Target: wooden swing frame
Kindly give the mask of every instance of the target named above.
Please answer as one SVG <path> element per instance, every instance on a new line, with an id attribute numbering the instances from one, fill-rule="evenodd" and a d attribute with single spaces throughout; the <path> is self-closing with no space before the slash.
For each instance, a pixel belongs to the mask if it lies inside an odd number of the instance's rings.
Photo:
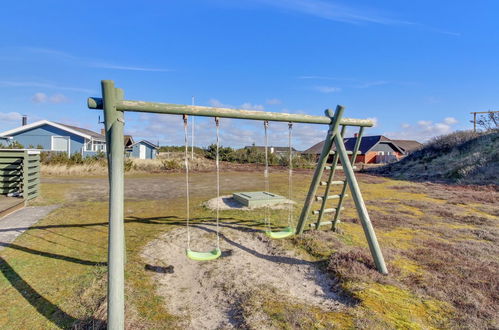
<path id="1" fill-rule="evenodd" d="M 299 114 L 279 113 L 198 106 L 124 100 L 124 90 L 114 87 L 114 81 L 104 79 L 101 83 L 102 91 L 102 98 L 88 98 L 87 103 L 90 109 L 104 109 L 104 120 L 106 136 L 110 191 L 109 196 L 108 273 L 108 303 L 107 308 L 109 329 L 124 329 L 124 278 L 125 256 L 124 209 L 124 111 L 139 112 L 229 118 L 329 125 L 329 129 L 324 144 L 295 232 L 297 235 L 302 233 L 310 213 L 319 215 L 317 222 L 310 225 L 313 229 L 329 223 L 335 228 L 341 209 L 347 186 L 349 187 L 373 258 L 377 269 L 380 273 L 387 274 L 387 268 L 353 170 L 353 164 L 360 145 L 360 140 L 364 127 L 373 127 L 373 121 L 366 119 L 343 118 L 344 107 L 338 105 L 335 111 L 325 110 L 325 116 L 315 116 Z M 360 136 L 353 152 L 347 152 L 343 140 L 346 125 L 359 127 Z M 339 181 L 332 180 L 339 160 L 341 163 L 347 180 Z M 340 197 L 338 207 L 334 209 L 325 209 L 325 202 L 334 196 Z M 334 184 L 342 185 L 342 194 L 329 196 L 330 187 Z M 321 222 L 324 213 L 336 213 L 331 222 Z M 327 186 L 324 196 L 315 196 L 319 185 Z M 320 210 L 310 211 L 314 200 L 322 202 Z M 320 181 L 325 170 L 331 170 L 328 181 Z M 328 166 L 327 162 L 330 154 L 333 154 L 333 163 Z M 338 126 L 342 126 L 341 133 Z"/>

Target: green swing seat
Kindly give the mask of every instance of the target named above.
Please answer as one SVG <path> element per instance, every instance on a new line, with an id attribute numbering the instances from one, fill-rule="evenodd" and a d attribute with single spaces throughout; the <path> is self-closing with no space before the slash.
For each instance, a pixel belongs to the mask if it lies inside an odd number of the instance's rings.
<path id="1" fill-rule="evenodd" d="M 268 237 L 275 239 L 280 239 L 289 237 L 293 235 L 294 235 L 295 231 L 294 228 L 290 227 L 287 227 L 280 231 L 275 231 L 275 232 L 268 230 L 265 232 Z"/>
<path id="2" fill-rule="evenodd" d="M 189 249 L 186 250 L 187 257 L 193 260 L 200 261 L 207 261 L 214 260 L 220 257 L 221 255 L 221 251 L 218 247 L 208 252 L 199 252 L 193 251 Z"/>

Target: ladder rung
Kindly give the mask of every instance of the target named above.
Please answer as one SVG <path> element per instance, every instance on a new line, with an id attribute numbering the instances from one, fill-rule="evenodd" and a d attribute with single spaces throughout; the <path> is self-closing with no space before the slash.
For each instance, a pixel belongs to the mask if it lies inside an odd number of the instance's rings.
<path id="1" fill-rule="evenodd" d="M 337 199 L 341 197 L 341 194 L 334 194 L 336 195 L 331 195 L 327 196 L 327 200 L 333 199 Z M 316 200 L 318 201 L 322 201 L 324 197 L 322 196 L 316 196 Z M 347 194 L 343 195 L 346 197 L 349 195 Z"/>
<path id="2" fill-rule="evenodd" d="M 343 166 L 336 166 L 336 170 L 343 170 Z M 330 166 L 325 166 L 326 171 L 327 170 L 331 170 L 333 168 Z M 358 168 L 355 166 L 351 167 L 354 169 L 352 170 L 356 170 Z"/>
<path id="3" fill-rule="evenodd" d="M 354 153 L 352 151 L 348 151 L 346 152 L 348 155 L 352 155 Z M 333 155 L 337 152 L 335 151 L 330 151 L 330 154 Z"/>
<path id="4" fill-rule="evenodd" d="M 335 213 L 337 210 L 337 208 L 327 208 L 329 209 L 325 209 L 324 208 L 323 213 Z M 317 215 L 320 213 L 320 210 L 315 210 L 317 211 L 312 211 L 312 214 Z M 340 209 L 342 210 L 345 208 L 343 207 Z"/>
<path id="5" fill-rule="evenodd" d="M 330 221 L 325 221 L 327 222 L 322 222 L 318 225 L 321 226 L 326 225 L 330 225 L 334 222 Z M 315 228 L 316 226 L 316 224 L 315 223 L 311 223 L 308 225 L 312 228 Z M 337 223 L 340 223 L 341 222 L 339 218 L 337 221 Z"/>
<path id="6" fill-rule="evenodd" d="M 333 185 L 341 185 L 345 183 L 345 181 L 331 181 L 330 184 Z M 325 181 L 321 181 L 320 184 L 322 186 L 326 186 L 327 184 L 327 182 Z"/>

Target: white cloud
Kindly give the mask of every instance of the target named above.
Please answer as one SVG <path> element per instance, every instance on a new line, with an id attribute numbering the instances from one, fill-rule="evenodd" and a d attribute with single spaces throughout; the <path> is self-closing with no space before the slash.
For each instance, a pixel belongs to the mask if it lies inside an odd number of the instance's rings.
<path id="1" fill-rule="evenodd" d="M 46 102 L 48 98 L 46 94 L 44 93 L 38 92 L 33 95 L 32 100 L 35 103 L 44 103 Z"/>
<path id="2" fill-rule="evenodd" d="M 277 105 L 282 104 L 282 101 L 280 99 L 276 98 L 271 98 L 273 99 L 267 99 L 266 102 L 267 104 L 272 105 Z"/>
<path id="3" fill-rule="evenodd" d="M 264 110 L 264 106 L 259 104 L 253 104 L 248 102 L 244 102 L 240 107 L 241 109 L 248 110 L 255 110 L 262 111 Z"/>
<path id="4" fill-rule="evenodd" d="M 342 88 L 330 86 L 314 86 L 313 89 L 322 93 L 326 93 L 327 94 L 336 92 L 340 92 Z"/>
<path id="5" fill-rule="evenodd" d="M 418 121 L 417 123 L 412 125 L 407 123 L 401 125 L 402 130 L 393 132 L 388 132 L 384 133 L 387 137 L 395 139 L 412 139 L 417 140 L 423 142 L 428 140 L 436 136 L 448 134 L 455 130 L 454 124 L 455 126 L 458 122 L 454 117 L 448 117 L 439 122 L 434 123 L 433 121 L 423 120 Z"/>
<path id="6" fill-rule="evenodd" d="M 19 124 L 22 117 L 23 116 L 19 113 L 17 112 L 10 112 L 6 113 L 0 112 L 0 121 L 4 121 L 19 122 Z"/>
<path id="7" fill-rule="evenodd" d="M 48 96 L 47 94 L 40 92 L 38 92 L 33 95 L 32 100 L 35 103 L 51 103 L 56 104 L 65 103 L 69 101 L 69 99 L 64 95 L 60 93 L 53 94 L 52 96 Z"/>
<path id="8" fill-rule="evenodd" d="M 444 123 L 448 125 L 453 125 L 458 123 L 457 119 L 453 117 L 447 117 L 444 119 Z"/>

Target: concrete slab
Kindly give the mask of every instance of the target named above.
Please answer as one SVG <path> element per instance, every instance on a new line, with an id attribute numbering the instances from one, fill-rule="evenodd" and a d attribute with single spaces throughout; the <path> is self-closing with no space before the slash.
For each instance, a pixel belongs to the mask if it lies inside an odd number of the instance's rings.
<path id="1" fill-rule="evenodd" d="M 1 219 L 0 220 L 0 250 L 7 246 L 17 238 L 22 233 L 27 230 L 31 226 L 35 224 L 40 220 L 47 216 L 50 212 L 59 207 L 59 205 L 52 205 L 48 206 L 33 206 L 24 208 L 8 215 Z"/>
<path id="2" fill-rule="evenodd" d="M 277 204 L 285 202 L 286 198 L 282 196 L 268 192 L 262 191 L 255 192 L 241 192 L 233 193 L 233 199 L 244 205 L 248 207 L 257 207 L 261 206 Z"/>

